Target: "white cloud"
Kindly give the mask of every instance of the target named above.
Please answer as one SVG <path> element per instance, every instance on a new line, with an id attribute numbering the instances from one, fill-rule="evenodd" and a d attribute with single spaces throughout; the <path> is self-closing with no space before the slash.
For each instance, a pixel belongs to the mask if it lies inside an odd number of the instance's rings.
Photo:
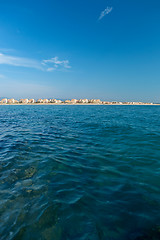
<path id="1" fill-rule="evenodd" d="M 56 70 L 60 70 L 61 71 L 65 69 L 70 69 L 71 67 L 68 60 L 59 60 L 58 57 L 56 57 L 46 60 L 41 61 L 43 62 L 33 59 L 25 58 L 13 56 L 8 55 L 1 53 L 0 54 L 0 64 L 4 64 L 13 66 L 18 67 L 34 68 L 37 69 L 44 71 L 51 72 Z M 0 77 L 1 78 L 2 78 L 1 74 Z"/>
<path id="2" fill-rule="evenodd" d="M 99 19 L 100 20 L 107 15 L 113 10 L 113 7 L 108 7 L 103 11 L 101 13 Z"/>
<path id="3" fill-rule="evenodd" d="M 46 60 L 44 60 L 43 59 L 42 64 L 47 67 L 47 71 L 53 71 L 58 70 L 69 69 L 72 67 L 69 65 L 69 61 L 67 60 L 59 60 L 58 57 L 56 57 Z"/>
<path id="4" fill-rule="evenodd" d="M 11 56 L 4 54 L 0 53 L 0 64 L 5 64 L 15 66 L 25 67 L 30 68 L 41 69 L 41 70 L 43 69 L 41 65 L 38 61 L 31 59 L 19 57 Z"/>
<path id="5" fill-rule="evenodd" d="M 47 70 L 45 71 L 51 72 L 57 69 L 50 67 L 52 68 L 47 68 Z"/>

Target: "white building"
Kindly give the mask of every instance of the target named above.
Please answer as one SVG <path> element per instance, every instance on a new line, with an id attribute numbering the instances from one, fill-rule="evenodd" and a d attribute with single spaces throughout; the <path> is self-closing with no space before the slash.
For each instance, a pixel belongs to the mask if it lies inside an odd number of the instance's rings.
<path id="1" fill-rule="evenodd" d="M 19 103 L 26 104 L 28 104 L 28 99 L 20 99 Z"/>
<path id="2" fill-rule="evenodd" d="M 13 99 L 8 99 L 7 103 L 10 104 L 14 104 L 15 102 L 16 101 L 12 98 Z"/>
<path id="3" fill-rule="evenodd" d="M 71 102 L 73 104 L 75 104 L 79 101 L 76 99 L 72 99 Z"/>
<path id="4" fill-rule="evenodd" d="M 29 98 L 28 103 L 35 103 L 35 100 L 34 99 L 30 99 Z"/>
<path id="5" fill-rule="evenodd" d="M 43 99 L 43 103 L 48 103 L 49 102 L 48 99 Z"/>
<path id="6" fill-rule="evenodd" d="M 7 104 L 8 101 L 7 98 L 5 98 L 1 100 L 1 103 L 6 104 Z"/>
<path id="7" fill-rule="evenodd" d="M 43 103 L 43 100 L 42 99 L 38 99 L 37 102 L 38 103 Z"/>

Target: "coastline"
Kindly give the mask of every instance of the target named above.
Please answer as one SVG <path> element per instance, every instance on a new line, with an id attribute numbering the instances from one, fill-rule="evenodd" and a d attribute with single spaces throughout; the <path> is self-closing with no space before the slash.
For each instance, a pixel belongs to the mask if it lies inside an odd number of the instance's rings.
<path id="1" fill-rule="evenodd" d="M 49 105 L 54 105 L 61 106 L 59 105 L 68 106 L 99 106 L 97 105 L 102 106 L 159 106 L 160 104 L 160 103 L 154 104 L 155 103 L 151 104 L 147 103 L 148 104 L 143 103 L 145 104 L 104 104 L 88 103 L 84 104 L 86 103 L 26 103 L 28 104 L 22 103 L 0 103 L 0 106 L 10 106 L 8 105 L 17 106 L 25 106 L 23 105 L 28 106 L 26 105 L 32 106 Z"/>

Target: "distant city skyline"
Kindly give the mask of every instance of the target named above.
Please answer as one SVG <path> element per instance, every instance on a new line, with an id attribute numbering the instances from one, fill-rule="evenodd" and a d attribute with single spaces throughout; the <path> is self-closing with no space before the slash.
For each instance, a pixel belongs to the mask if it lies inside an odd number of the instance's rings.
<path id="1" fill-rule="evenodd" d="M 71 0 L 62 2 L 57 0 L 35 1 L 6 0 L 0 3 L 0 37 L 0 98 L 4 97 L 17 99 L 24 98 L 46 98 L 69 99 L 78 98 L 99 99 L 109 101 L 129 101 L 160 102 L 160 72 L 159 68 L 160 60 L 160 30 L 159 26 L 160 18 L 160 2 L 156 0 L 150 1 L 124 0 L 76 1 Z"/>

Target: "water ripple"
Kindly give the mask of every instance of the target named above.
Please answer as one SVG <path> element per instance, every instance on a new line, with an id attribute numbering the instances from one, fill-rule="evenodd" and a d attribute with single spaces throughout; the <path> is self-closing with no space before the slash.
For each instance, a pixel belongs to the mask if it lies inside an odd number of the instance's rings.
<path id="1" fill-rule="evenodd" d="M 152 106 L 44 106 L 0 106 L 0 221 L 0 240 L 25 240 L 29 239 L 58 240 L 133 240 L 145 233 L 155 225 L 160 223 L 160 190 L 159 186 L 160 180 L 160 151 L 159 147 L 160 137 L 160 108 Z"/>

